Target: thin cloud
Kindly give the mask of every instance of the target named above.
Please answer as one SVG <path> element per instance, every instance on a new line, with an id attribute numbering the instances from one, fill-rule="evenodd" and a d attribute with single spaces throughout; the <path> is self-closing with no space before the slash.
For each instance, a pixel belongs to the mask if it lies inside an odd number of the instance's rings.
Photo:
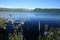
<path id="1" fill-rule="evenodd" d="M 20 8 L 18 7 L 13 7 L 2 5 L 0 5 L 0 8 Z"/>
<path id="2" fill-rule="evenodd" d="M 0 8 L 22 8 L 29 9 L 33 10 L 35 8 L 23 7 L 16 7 L 18 6 L 12 7 L 4 5 L 0 5 Z"/>

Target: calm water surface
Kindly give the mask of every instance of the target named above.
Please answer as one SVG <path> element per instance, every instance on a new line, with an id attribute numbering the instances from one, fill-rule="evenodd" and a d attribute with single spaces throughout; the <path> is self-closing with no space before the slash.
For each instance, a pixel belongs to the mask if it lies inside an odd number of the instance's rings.
<path id="1" fill-rule="evenodd" d="M 4 18 L 5 19 L 10 18 L 9 15 L 10 14 L 12 14 L 12 18 L 15 20 L 20 20 L 25 19 L 27 21 L 40 21 L 41 23 L 50 24 L 57 24 L 55 25 L 60 26 L 60 12 L 0 12 L 0 13 Z"/>
<path id="2" fill-rule="evenodd" d="M 31 36 L 32 40 L 34 39 L 37 40 L 37 39 L 39 36 L 39 25 L 38 24 L 40 20 L 40 27 L 41 25 L 40 30 L 40 34 L 43 35 L 44 33 L 44 29 L 45 31 L 44 27 L 45 23 L 46 25 L 47 23 L 49 28 L 54 27 L 52 28 L 60 27 L 60 12 L 0 12 L 0 14 L 4 17 L 2 18 L 6 19 L 11 17 L 8 15 L 12 14 L 12 18 L 17 22 L 22 21 L 20 20 L 25 20 L 25 23 L 23 27 L 22 26 L 23 30 L 23 34 L 22 32 L 24 38 L 26 39 L 30 39 Z M 8 26 L 10 25 L 8 24 L 6 29 L 9 30 L 13 29 L 12 28 Z M 20 30 L 20 29 L 19 28 L 19 30 Z M 12 32 L 13 32 L 13 31 L 12 30 Z M 26 37 L 26 35 L 27 35 L 27 36 Z"/>

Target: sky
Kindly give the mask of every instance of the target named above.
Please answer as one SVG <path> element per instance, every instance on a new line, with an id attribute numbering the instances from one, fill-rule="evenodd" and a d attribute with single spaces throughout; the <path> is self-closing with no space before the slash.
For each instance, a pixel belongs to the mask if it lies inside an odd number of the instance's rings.
<path id="1" fill-rule="evenodd" d="M 0 7 L 9 8 L 25 8 L 29 9 L 40 8 L 60 8 L 60 0 L 0 0 Z"/>

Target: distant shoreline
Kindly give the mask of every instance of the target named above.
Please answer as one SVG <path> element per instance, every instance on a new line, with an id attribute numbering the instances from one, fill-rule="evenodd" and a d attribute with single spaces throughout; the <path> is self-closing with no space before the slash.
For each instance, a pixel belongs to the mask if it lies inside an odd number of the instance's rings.
<path id="1" fill-rule="evenodd" d="M 32 10 L 28 9 L 20 8 L 15 9 L 11 8 L 0 8 L 0 12 L 60 12 L 60 9 L 52 9 L 54 8 L 50 9 L 46 9 L 36 8 Z"/>

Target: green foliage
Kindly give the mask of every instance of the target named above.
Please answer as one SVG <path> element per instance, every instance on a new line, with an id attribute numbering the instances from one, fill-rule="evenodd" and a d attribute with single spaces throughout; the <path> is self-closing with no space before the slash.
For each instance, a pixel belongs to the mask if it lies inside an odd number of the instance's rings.
<path id="1" fill-rule="evenodd" d="M 3 19 L 1 17 L 0 20 L 0 28 L 1 28 L 5 27 L 5 23 Z"/>
<path id="2" fill-rule="evenodd" d="M 9 40 L 21 40 L 22 39 L 21 36 L 20 31 L 17 36 L 17 34 L 14 34 L 14 36 L 9 33 Z"/>

